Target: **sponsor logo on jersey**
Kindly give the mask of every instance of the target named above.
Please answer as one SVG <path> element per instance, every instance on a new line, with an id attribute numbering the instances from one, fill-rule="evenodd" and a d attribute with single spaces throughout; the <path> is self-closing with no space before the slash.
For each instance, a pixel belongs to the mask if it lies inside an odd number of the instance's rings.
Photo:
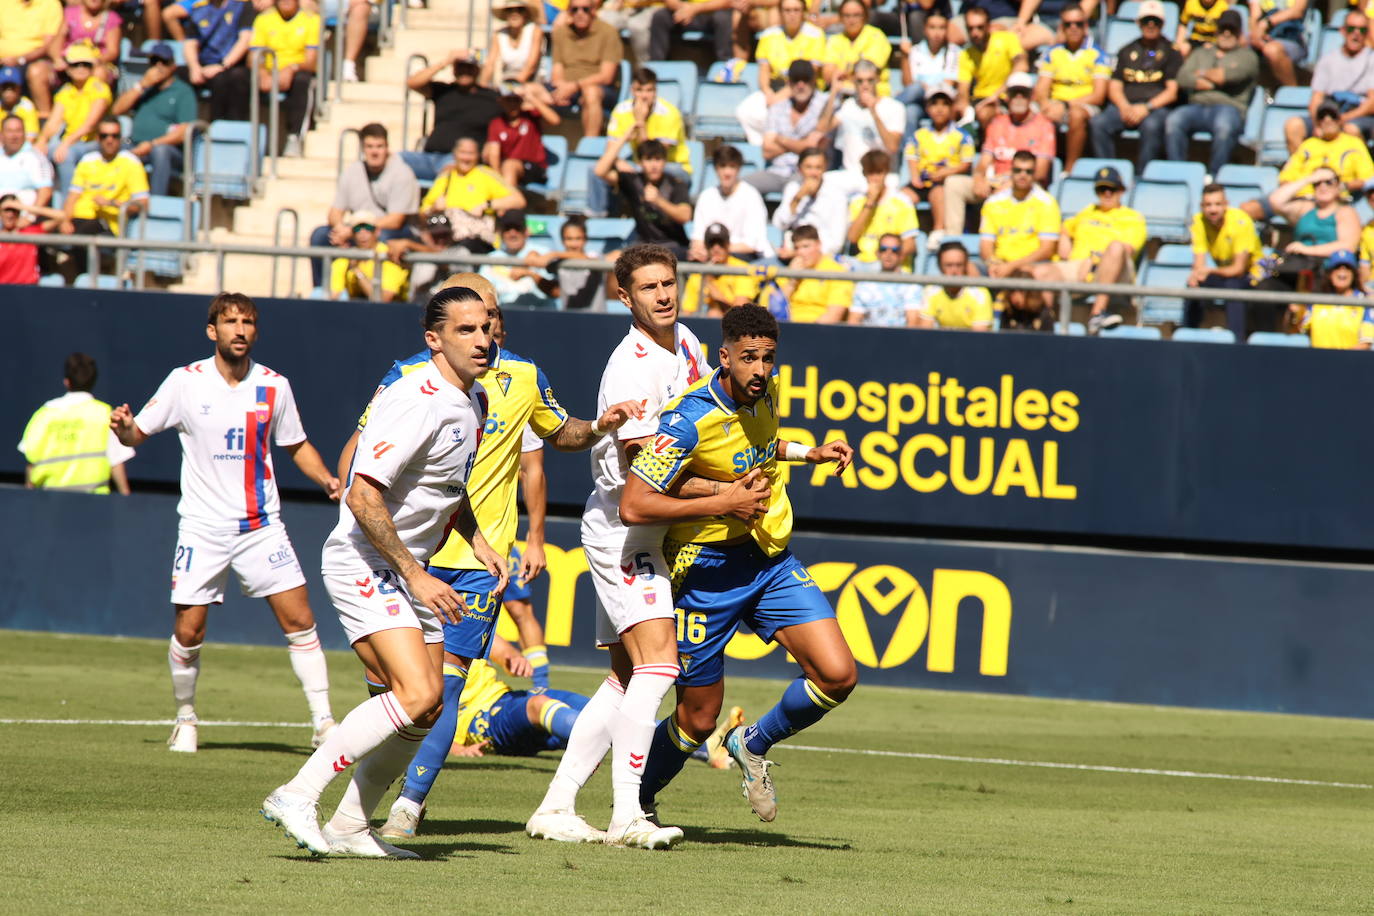
<path id="1" fill-rule="evenodd" d="M 200 405 L 201 416 L 208 416 L 210 413 L 212 408 L 210 404 L 204 403 Z M 151 406 L 152 402 L 149 402 Z"/>
<path id="2" fill-rule="evenodd" d="M 288 547 L 283 547 L 270 554 L 268 558 L 269 567 L 275 569 L 292 564 L 295 560 L 292 550 Z"/>

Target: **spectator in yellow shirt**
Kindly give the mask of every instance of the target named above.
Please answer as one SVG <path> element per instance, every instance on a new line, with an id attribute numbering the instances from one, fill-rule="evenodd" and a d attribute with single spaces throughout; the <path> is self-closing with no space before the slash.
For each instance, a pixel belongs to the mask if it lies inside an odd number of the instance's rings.
<path id="1" fill-rule="evenodd" d="M 0 121 L 10 116 L 18 117 L 24 125 L 26 139 L 31 142 L 37 138 L 40 126 L 37 110 L 33 102 L 23 95 L 24 82 L 22 72 L 16 67 L 2 67 L 0 71 Z"/>
<path id="2" fill-rule="evenodd" d="M 1194 47 L 1215 42 L 1220 16 L 1231 7 L 1227 0 L 1186 0 L 1181 9 L 1175 43 L 1175 48 L 1185 59 Z"/>
<path id="3" fill-rule="evenodd" d="M 1247 289 L 1264 276 L 1259 262 L 1263 256 L 1263 248 L 1253 220 L 1242 209 L 1230 207 L 1224 187 L 1215 183 L 1204 186 L 1200 212 L 1194 216 L 1191 228 L 1193 264 L 1187 283 L 1190 288 Z M 1237 300 L 1224 300 L 1228 325 L 1240 342 L 1247 339 L 1247 304 Z M 1199 327 L 1205 308 L 1205 301 L 1187 300 L 1185 304 L 1185 326 Z"/>
<path id="4" fill-rule="evenodd" d="M 862 156 L 860 162 L 867 189 L 863 197 L 855 197 L 850 203 L 848 241 L 857 248 L 859 261 L 866 263 L 877 262 L 879 241 L 883 235 L 891 233 L 902 237 L 902 264 L 909 264 L 915 251 L 918 225 L 914 206 L 905 195 L 888 187 L 887 178 L 892 159 L 883 150 L 870 150 Z"/>
<path id="5" fill-rule="evenodd" d="M 779 281 L 778 286 L 788 302 L 788 321 L 827 324 L 844 323 L 853 294 L 853 283 L 846 279 L 803 279 Z M 832 258 L 822 254 L 819 234 L 813 225 L 801 225 L 793 230 L 792 241 L 796 254 L 788 266 L 794 269 L 845 272 L 845 268 Z"/>
<path id="6" fill-rule="evenodd" d="M 285 93 L 282 113 L 287 134 L 285 156 L 301 155 L 302 134 L 308 129 L 313 97 L 311 90 L 317 67 L 322 21 L 317 13 L 300 9 L 300 0 L 276 0 L 274 7 L 258 15 L 254 21 L 250 48 L 271 50 L 275 55 L 277 91 Z M 263 104 L 268 105 L 267 94 L 273 91 L 272 55 L 262 53 L 258 78 L 259 89 L 264 95 Z"/>
<path id="7" fill-rule="evenodd" d="M 760 287 L 759 279 L 751 275 L 708 275 L 693 273 L 688 279 L 683 300 L 683 312 L 689 314 L 703 313 L 712 317 L 719 317 L 731 308 L 753 303 L 758 299 Z M 704 243 L 706 247 L 707 263 L 731 266 L 748 269 L 749 263 L 730 254 L 731 237 L 728 228 L 718 222 L 706 228 Z"/>
<path id="8" fill-rule="evenodd" d="M 51 113 L 33 147 L 41 154 L 47 154 L 56 166 L 59 185 L 64 187 L 69 184 L 77 163 L 85 154 L 96 147 L 96 127 L 107 112 L 113 100 L 109 86 L 93 76 L 97 56 L 93 47 L 87 44 L 75 44 L 66 52 L 67 72 L 70 81 L 55 94 Z M 49 144 L 55 139 L 59 139 L 58 145 L 50 150 Z"/>
<path id="9" fill-rule="evenodd" d="M 1320 170 L 1329 169 L 1335 173 L 1343 190 L 1353 194 L 1362 194 L 1367 183 L 1374 178 L 1374 162 L 1362 138 L 1344 132 L 1339 106 L 1333 102 L 1325 102 L 1317 109 L 1314 136 L 1303 141 L 1285 164 L 1279 175 L 1280 187 L 1265 197 L 1246 202 L 1242 207 L 1254 220 L 1269 219 L 1279 212 L 1293 225 L 1310 209 L 1316 192 L 1311 177 Z M 1353 245 L 1343 246 L 1353 250 Z"/>
<path id="10" fill-rule="evenodd" d="M 519 190 L 508 186 L 495 171 L 479 163 L 480 150 L 476 139 L 462 137 L 454 146 L 454 164 L 442 172 L 421 202 L 420 211 L 422 217 L 440 211 L 445 212 L 453 226 L 455 244 L 464 245 L 476 253 L 488 253 L 494 249 L 490 241 L 494 236 L 494 217 L 512 209 L 524 209 L 525 197 Z"/>
<path id="11" fill-rule="evenodd" d="M 64 22 L 64 4 L 59 0 L 16 0 L 4 4 L 0 22 L 0 61 L 6 66 L 16 67 L 23 72 L 40 119 L 47 119 L 52 103 L 52 88 L 55 68 L 49 50 L 54 37 L 59 33 Z"/>
<path id="12" fill-rule="evenodd" d="M 118 119 L 108 118 L 98 122 L 98 149 L 86 154 L 76 168 L 65 198 L 59 226 L 63 233 L 71 234 L 120 236 L 124 230 L 120 216 L 133 216 L 148 202 L 149 190 L 145 168 L 134 154 L 122 148 L 122 130 Z M 83 271 L 93 268 L 86 260 L 86 248 L 71 253 L 77 269 Z"/>
<path id="13" fill-rule="evenodd" d="M 868 60 L 882 71 L 886 69 L 893 48 L 886 35 L 875 26 L 869 24 L 869 10 L 863 0 L 842 0 L 839 10 L 842 31 L 829 36 L 826 47 L 822 78 L 829 84 L 852 82 L 854 75 L 854 66 L 861 60 Z M 884 71 L 884 78 L 879 84 L 878 95 L 890 95 L 890 85 Z"/>
<path id="14" fill-rule="evenodd" d="M 689 178 L 691 169 L 684 118 L 678 108 L 657 95 L 657 75 L 651 68 L 641 67 L 632 73 L 630 97 L 615 105 L 609 116 L 606 133 L 608 138 L 624 137 L 631 150 L 638 150 L 639 145 L 649 139 L 660 140 L 667 152 L 666 170 L 685 180 Z M 592 173 L 588 175 L 587 213 L 597 217 L 606 216 L 611 209 L 610 185 Z"/>
<path id="15" fill-rule="evenodd" d="M 375 262 L 374 253 L 379 253 L 382 274 L 380 300 L 384 302 L 406 301 L 408 297 L 409 271 L 388 257 L 388 247 L 377 239 L 377 214 L 368 211 L 357 211 L 349 220 L 353 234 L 351 247 L 357 249 L 358 255 L 335 258 L 331 266 L 329 295 L 331 299 L 372 299 Z"/>
<path id="16" fill-rule="evenodd" d="M 1060 20 L 1064 42 L 1049 49 L 1042 64 L 1033 97 L 1043 113 L 1049 120 L 1066 128 L 1065 153 L 1065 169 L 1070 171 L 1084 150 L 1091 118 L 1099 114 L 1106 101 L 1111 72 L 1108 57 L 1088 41 L 1089 22 L 1084 10 L 1072 3 L 1064 7 Z"/>
<path id="17" fill-rule="evenodd" d="M 994 313 L 992 298 L 985 288 L 974 286 L 945 286 L 929 285 L 924 288 L 922 301 L 915 326 L 927 328 L 960 329 L 976 331 L 988 331 L 992 328 Z M 959 241 L 951 240 L 940 244 L 937 256 L 940 273 L 945 276 L 969 276 L 968 252 Z"/>
<path id="18" fill-rule="evenodd" d="M 1003 278 L 1018 270 L 1033 270 L 1035 264 L 1050 261 L 1056 249 L 1061 228 L 1061 219 L 1057 202 L 1035 183 L 1035 154 L 1022 149 L 1013 155 L 1010 186 L 988 198 L 981 209 L 980 232 L 980 255 L 988 267 L 989 276 Z"/>
<path id="19" fill-rule="evenodd" d="M 1118 169 L 1103 166 L 1094 175 L 1094 186 L 1098 201 L 1063 222 L 1057 245 L 1058 261 L 1034 265 L 1032 275 L 1035 280 L 1060 283 L 1131 284 L 1135 282 L 1134 262 L 1146 243 L 1147 231 L 1145 219 L 1138 211 L 1121 205 L 1125 187 Z M 1110 297 L 1103 292 L 1093 297 L 1088 328 L 1090 333 L 1121 323 L 1121 316 L 1107 313 Z M 1044 293 L 1046 305 L 1053 305 L 1054 293 Z"/>
<path id="20" fill-rule="evenodd" d="M 1360 305 L 1319 304 L 1308 307 L 1295 304 L 1290 306 L 1290 311 L 1295 318 L 1301 316 L 1301 332 L 1308 334 L 1313 348 L 1369 350 L 1374 343 L 1363 328 L 1367 307 Z M 1364 298 L 1367 294 L 1356 283 L 1356 257 L 1352 251 L 1338 251 L 1330 256 L 1325 263 L 1327 273 L 1323 291 L 1344 297 Z"/>
<path id="21" fill-rule="evenodd" d="M 987 10 L 973 5 L 964 11 L 965 26 L 968 32 L 969 43 L 960 54 L 958 64 L 958 99 L 956 105 L 956 116 L 960 116 L 972 104 L 980 124 L 985 125 L 1000 111 L 1004 86 L 1012 72 L 1025 72 L 1029 69 L 1028 57 L 1016 35 L 1011 32 L 992 32 Z"/>

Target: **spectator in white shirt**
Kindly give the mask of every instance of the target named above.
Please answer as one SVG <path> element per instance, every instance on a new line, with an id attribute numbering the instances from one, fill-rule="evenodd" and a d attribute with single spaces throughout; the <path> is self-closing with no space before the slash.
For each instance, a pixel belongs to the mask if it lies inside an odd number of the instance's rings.
<path id="1" fill-rule="evenodd" d="M 0 122 L 0 194 L 14 194 L 24 205 L 49 206 L 53 193 L 53 169 L 47 158 L 36 153 L 28 143 L 25 126 L 20 117 L 12 115 Z"/>
<path id="2" fill-rule="evenodd" d="M 886 152 L 893 163 L 897 162 L 901 144 L 906 128 L 906 114 L 902 103 L 890 97 L 880 97 L 877 92 L 879 69 L 869 61 L 861 60 L 855 67 L 855 94 L 840 104 L 833 119 L 837 129 L 835 144 L 842 157 L 842 168 L 857 173 L 861 170 L 860 161 L 865 152 L 876 149 Z"/>
<path id="3" fill-rule="evenodd" d="M 689 249 L 690 260 L 702 261 L 706 260 L 705 228 L 719 222 L 729 230 L 731 240 L 730 253 L 745 260 L 773 257 L 774 251 L 767 238 L 767 211 L 761 195 L 753 186 L 739 179 L 744 157 L 737 148 L 727 144 L 718 148 L 712 158 L 719 185 L 705 190 L 699 195 L 693 214 L 693 229 Z"/>
<path id="4" fill-rule="evenodd" d="M 762 139 L 762 149 L 767 162 L 766 169 L 750 174 L 745 180 L 764 194 L 779 191 L 798 177 L 798 155 L 807 148 L 828 146 L 829 134 L 821 128 L 831 120 L 836 94 L 819 92 L 816 87 L 815 68 L 809 60 L 797 60 L 790 65 L 787 76 L 791 96 L 773 104 L 768 110 L 766 127 Z"/>
<path id="5" fill-rule="evenodd" d="M 842 174 L 826 172 L 828 154 L 818 146 L 802 151 L 799 157 L 799 178 L 789 182 L 783 192 L 782 199 L 773 216 L 773 224 L 783 232 L 783 242 L 778 254 L 781 259 L 789 261 L 794 254 L 791 238 L 792 230 L 803 225 L 813 226 L 818 231 L 823 255 L 834 256 L 840 254 L 847 241 L 848 203 Z"/>
<path id="6" fill-rule="evenodd" d="M 934 11 L 927 15 L 924 28 L 925 39 L 913 46 L 909 40 L 903 40 L 900 46 L 903 53 L 902 71 L 905 88 L 897 97 L 906 107 L 907 125 L 913 131 L 922 119 L 925 95 L 933 88 L 946 84 L 958 85 L 958 61 L 962 47 L 949 40 L 949 21 L 942 12 Z"/>

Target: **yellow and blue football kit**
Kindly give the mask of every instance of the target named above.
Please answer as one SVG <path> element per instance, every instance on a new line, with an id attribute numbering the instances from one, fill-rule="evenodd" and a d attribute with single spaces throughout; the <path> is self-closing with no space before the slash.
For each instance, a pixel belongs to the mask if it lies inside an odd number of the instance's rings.
<path id="1" fill-rule="evenodd" d="M 530 756 L 542 750 L 556 750 L 564 748 L 577 715 L 590 699 L 582 694 L 563 690 L 547 690 L 543 693 L 552 699 L 541 712 L 539 724 L 531 723 L 527 713 L 528 690 L 512 690 L 498 678 L 494 668 L 485 661 L 474 661 L 459 700 L 455 743 L 472 746 L 487 741 L 492 752 L 510 756 Z"/>
<path id="2" fill-rule="evenodd" d="M 1362 138 L 1342 133 L 1329 142 L 1318 136 L 1309 137 L 1300 144 L 1281 170 L 1279 178 L 1280 183 L 1286 183 L 1309 175 L 1319 168 L 1326 167 L 1336 172 L 1344 190 L 1351 182 L 1365 182 L 1374 177 L 1374 162 Z M 1310 184 L 1300 190 L 1296 196 L 1302 198 L 1310 198 L 1315 192 Z"/>
<path id="3" fill-rule="evenodd" d="M 767 642 L 779 628 L 836 616 L 827 599 L 787 547 L 792 531 L 792 509 L 778 468 L 778 389 L 775 375 L 763 396 L 750 406 L 737 403 L 725 390 L 719 369 L 695 384 L 663 410 L 655 440 L 637 454 L 629 470 L 656 491 L 665 493 L 685 471 L 704 478 L 731 482 L 758 468 L 768 480 L 773 491 L 764 517 L 751 523 L 730 516 L 688 521 L 670 527 L 665 543 L 665 557 L 670 566 L 679 624 L 680 686 L 712 685 L 723 677 L 725 646 L 742 621 Z"/>
<path id="4" fill-rule="evenodd" d="M 1085 45 L 1074 52 L 1065 45 L 1061 44 L 1051 48 L 1040 68 L 1040 75 L 1051 78 L 1051 99 L 1057 101 L 1073 101 L 1091 95 L 1096 80 L 1109 80 L 1111 73 L 1108 57 L 1100 48 Z"/>

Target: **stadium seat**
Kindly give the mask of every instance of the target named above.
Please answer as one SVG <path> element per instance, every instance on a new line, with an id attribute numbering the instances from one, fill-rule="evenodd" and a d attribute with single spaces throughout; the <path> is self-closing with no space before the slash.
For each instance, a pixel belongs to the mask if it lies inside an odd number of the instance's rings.
<path id="1" fill-rule="evenodd" d="M 1311 96 L 1311 87 L 1280 87 L 1265 110 L 1261 123 L 1257 153 L 1257 165 L 1282 165 L 1289 156 L 1284 130 L 1287 119 L 1294 116 L 1305 116 Z"/>
<path id="2" fill-rule="evenodd" d="M 132 216 L 126 237 L 151 241 L 186 241 L 191 239 L 198 224 L 200 201 L 193 201 L 190 224 L 186 223 L 184 198 L 161 195 L 149 197 L 147 210 Z M 130 252 L 128 263 L 130 268 L 136 271 L 140 268 L 160 277 L 180 277 L 183 273 L 183 256 L 180 252 L 154 249 L 140 251 Z"/>
<path id="3" fill-rule="evenodd" d="M 665 82 L 675 83 L 678 89 L 680 101 L 672 101 L 685 117 L 691 118 L 691 110 L 696 98 L 696 91 L 699 80 L 699 72 L 696 64 L 689 61 L 666 61 L 648 61 L 643 65 L 654 71 L 659 81 L 661 95 Z"/>
<path id="4" fill-rule="evenodd" d="M 587 233 L 589 244 L 594 241 L 603 246 L 603 250 L 610 250 L 623 247 L 626 241 L 634 230 L 634 220 L 627 217 L 603 217 L 587 219 Z"/>
<path id="5" fill-rule="evenodd" d="M 783 244 L 783 231 L 770 222 L 766 229 L 766 235 L 770 245 L 776 250 Z"/>
<path id="6" fill-rule="evenodd" d="M 1214 180 L 1226 188 L 1229 202 L 1233 207 L 1245 201 L 1268 195 L 1278 187 L 1278 169 L 1271 166 L 1247 165 L 1229 163 L 1224 165 Z"/>
<path id="7" fill-rule="evenodd" d="M 531 191 L 547 198 L 557 197 L 562 188 L 564 175 L 569 160 L 568 141 L 564 136 L 553 134 L 546 134 L 543 139 L 548 161 L 546 179 L 542 182 L 529 182 L 524 185 L 524 190 Z"/>
<path id="8" fill-rule="evenodd" d="M 1202 188 L 1205 182 L 1206 169 L 1203 164 L 1196 162 L 1177 162 L 1169 160 L 1159 159 L 1147 163 L 1141 179 L 1163 182 L 1177 182 L 1187 185 L 1194 199 L 1200 199 Z"/>
<path id="9" fill-rule="evenodd" d="M 680 84 L 675 80 L 669 80 L 659 79 L 656 85 L 656 91 L 657 97 L 678 109 L 683 115 L 685 123 L 690 123 L 690 111 L 684 111 L 684 93 Z"/>
<path id="10" fill-rule="evenodd" d="M 1136 21 L 1139 14 L 1140 0 L 1125 0 L 1117 9 L 1113 20 L 1127 22 L 1138 32 Z M 1166 39 L 1171 41 L 1176 34 L 1178 23 L 1178 6 L 1173 3 L 1164 4 L 1165 14 L 1165 21 L 1162 32 Z"/>
<path id="11" fill-rule="evenodd" d="M 1190 245 L 1180 244 L 1165 244 L 1160 247 L 1151 260 L 1153 263 L 1165 266 L 1186 266 L 1191 268 L 1193 261 L 1193 253 Z"/>
<path id="12" fill-rule="evenodd" d="M 561 233 L 562 227 L 566 221 L 566 217 L 559 215 L 538 215 L 526 214 L 526 224 L 531 240 L 538 239 L 546 239 L 561 243 Z"/>
<path id="13" fill-rule="evenodd" d="M 192 181 L 192 194 L 204 200 L 211 195 L 234 200 L 250 200 L 254 195 L 258 164 L 253 161 L 251 153 L 251 126 L 249 122 L 220 120 L 211 123 L 208 133 L 197 133 L 194 152 L 195 172 Z M 257 150 L 260 160 L 267 148 L 267 125 L 259 124 Z"/>
<path id="14" fill-rule="evenodd" d="M 1087 336 L 1087 330 L 1085 325 L 1080 322 L 1070 322 L 1068 329 L 1067 336 L 1079 337 L 1083 337 Z"/>
<path id="15" fill-rule="evenodd" d="M 1264 113 L 1268 106 L 1268 99 L 1262 88 L 1258 88 L 1252 95 L 1247 111 L 1239 144 L 1249 149 L 1257 149 L 1261 130 Z"/>
<path id="16" fill-rule="evenodd" d="M 96 288 L 102 290 L 116 290 L 124 288 L 118 277 L 105 274 L 96 275 Z M 91 289 L 91 273 L 80 273 L 73 282 L 73 288 L 80 289 Z"/>
<path id="17" fill-rule="evenodd" d="M 608 137 L 603 136 L 581 136 L 574 150 L 574 155 L 581 157 L 588 157 L 597 158 L 603 153 L 608 142 Z"/>
<path id="18" fill-rule="evenodd" d="M 1141 300 L 1141 323 L 1152 325 L 1167 323 L 1181 324 L 1184 316 L 1184 303 L 1181 298 L 1162 296 L 1143 296 Z M 1152 261 L 1147 263 L 1141 271 L 1139 281 L 1142 287 L 1185 288 L 1191 268 L 1190 264 L 1166 264 Z"/>
<path id="19" fill-rule="evenodd" d="M 1089 178 L 1070 175 L 1064 177 L 1060 182 L 1055 195 L 1064 218 L 1076 215 L 1086 207 L 1096 202 L 1096 194 L 1093 180 Z"/>
<path id="20" fill-rule="evenodd" d="M 45 274 L 40 277 L 37 285 L 41 287 L 54 288 L 60 288 L 65 287 L 66 283 L 65 278 L 60 274 Z"/>
<path id="21" fill-rule="evenodd" d="M 757 89 L 758 81 L 758 66 L 756 62 L 744 62 L 737 59 L 726 61 L 718 61 L 711 65 L 707 72 L 706 81 L 717 83 L 740 83 Z"/>
<path id="22" fill-rule="evenodd" d="M 1144 178 L 1136 183 L 1131 194 L 1130 206 L 1140 212 L 1146 220 L 1149 237 L 1172 242 L 1180 242 L 1188 239 L 1192 216 L 1196 211 L 1193 194 L 1186 183 L 1175 181 L 1161 181 Z"/>
<path id="23" fill-rule="evenodd" d="M 1147 327 L 1123 324 L 1113 328 L 1105 329 L 1099 332 L 1099 336 L 1104 338 L 1146 340 L 1162 340 L 1162 335 L 1157 327 Z"/>
<path id="24" fill-rule="evenodd" d="M 695 108 L 694 135 L 701 140 L 716 138 L 729 142 L 741 142 L 746 139 L 743 129 L 738 120 L 736 112 L 745 99 L 754 91 L 752 86 L 741 83 L 726 83 L 704 82 L 698 86 Z"/>
<path id="25" fill-rule="evenodd" d="M 1304 348 L 1310 348 L 1310 338 L 1303 334 L 1286 334 L 1274 332 L 1253 332 L 1248 338 L 1248 343 L 1253 345 L 1280 346 Z"/>
<path id="26" fill-rule="evenodd" d="M 1235 334 L 1227 328 L 1215 327 L 1205 329 L 1181 327 L 1174 331 L 1171 339 L 1175 341 L 1199 343 L 1223 343 L 1232 344 L 1236 342 Z"/>

